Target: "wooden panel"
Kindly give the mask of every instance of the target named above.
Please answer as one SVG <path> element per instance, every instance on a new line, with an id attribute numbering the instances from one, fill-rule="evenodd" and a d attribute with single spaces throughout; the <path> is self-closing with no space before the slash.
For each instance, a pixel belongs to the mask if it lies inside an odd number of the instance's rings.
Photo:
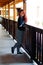
<path id="1" fill-rule="evenodd" d="M 13 0 L 0 0 L 0 7 L 1 7 L 11 2 L 11 1 L 15 1 Z M 16 3 L 18 3 L 24 0 L 16 0 Z"/>

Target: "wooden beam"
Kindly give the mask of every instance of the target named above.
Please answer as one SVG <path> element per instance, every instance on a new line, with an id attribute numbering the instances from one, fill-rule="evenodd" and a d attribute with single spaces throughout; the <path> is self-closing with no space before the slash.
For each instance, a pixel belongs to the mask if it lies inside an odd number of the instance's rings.
<path id="1" fill-rule="evenodd" d="M 4 6 L 3 8 L 3 18 L 4 16 Z"/>
<path id="2" fill-rule="evenodd" d="M 8 4 L 8 19 L 10 19 L 10 4 Z"/>
<path id="3" fill-rule="evenodd" d="M 4 6 L 3 8 L 3 18 L 4 16 Z"/>
<path id="4" fill-rule="evenodd" d="M 6 4 L 5 6 L 5 19 L 6 17 Z"/>
<path id="5" fill-rule="evenodd" d="M 16 6 L 15 8 L 16 0 L 14 0 L 13 3 L 13 13 L 14 13 L 13 17 L 14 21 L 16 17 L 15 18 L 16 10 Z"/>

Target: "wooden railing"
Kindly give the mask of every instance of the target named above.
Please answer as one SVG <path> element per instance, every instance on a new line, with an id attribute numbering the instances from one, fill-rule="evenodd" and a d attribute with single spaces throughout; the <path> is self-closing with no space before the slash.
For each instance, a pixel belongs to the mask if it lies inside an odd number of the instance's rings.
<path id="1" fill-rule="evenodd" d="M 2 24 L 7 31 L 8 31 L 10 35 L 12 35 L 13 38 L 15 38 L 15 35 L 17 26 L 17 22 L 15 21 L 3 18 L 1 19 L 3 19 Z"/>
<path id="2" fill-rule="evenodd" d="M 33 59 L 39 64 L 37 65 L 42 65 L 43 63 L 43 30 L 39 29 L 38 28 L 27 25 L 26 24 L 26 28 L 23 40 L 23 45 L 22 43 L 23 47 L 31 57 Z M 10 34 L 14 37 L 12 38 L 16 38 L 15 34 L 16 32 L 17 26 L 17 22 L 16 22 L 12 20 L 10 20 L 3 18 L 2 24 L 6 29 L 9 33 Z"/>
<path id="3" fill-rule="evenodd" d="M 26 33 L 26 39 L 25 48 L 27 51 L 29 55 L 30 53 L 31 58 L 35 60 L 38 64 L 38 65 L 42 65 L 43 63 L 43 30 L 37 28 L 32 26 L 27 25 L 26 28 L 27 26 Z"/>

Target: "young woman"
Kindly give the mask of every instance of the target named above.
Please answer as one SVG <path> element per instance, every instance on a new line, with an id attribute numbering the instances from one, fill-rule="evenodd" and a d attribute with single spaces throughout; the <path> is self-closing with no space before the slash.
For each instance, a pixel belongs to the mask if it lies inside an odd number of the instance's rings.
<path id="1" fill-rule="evenodd" d="M 16 38 L 17 42 L 13 48 L 12 46 L 12 53 L 14 53 L 14 50 L 17 46 L 17 54 L 20 54 L 20 51 L 19 50 L 22 45 L 23 37 L 25 29 L 25 24 L 27 20 L 26 19 L 25 11 L 21 9 L 19 13 L 18 22 L 18 28 L 16 34 Z"/>

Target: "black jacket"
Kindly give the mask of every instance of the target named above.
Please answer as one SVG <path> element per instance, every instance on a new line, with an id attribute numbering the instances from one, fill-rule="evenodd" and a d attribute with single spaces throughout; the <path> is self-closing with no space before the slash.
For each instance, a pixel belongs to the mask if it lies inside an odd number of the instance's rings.
<path id="1" fill-rule="evenodd" d="M 25 23 L 21 28 L 20 26 L 24 21 L 24 17 L 19 17 L 18 20 L 18 29 L 21 30 L 25 30 L 25 26 L 24 28 Z"/>

